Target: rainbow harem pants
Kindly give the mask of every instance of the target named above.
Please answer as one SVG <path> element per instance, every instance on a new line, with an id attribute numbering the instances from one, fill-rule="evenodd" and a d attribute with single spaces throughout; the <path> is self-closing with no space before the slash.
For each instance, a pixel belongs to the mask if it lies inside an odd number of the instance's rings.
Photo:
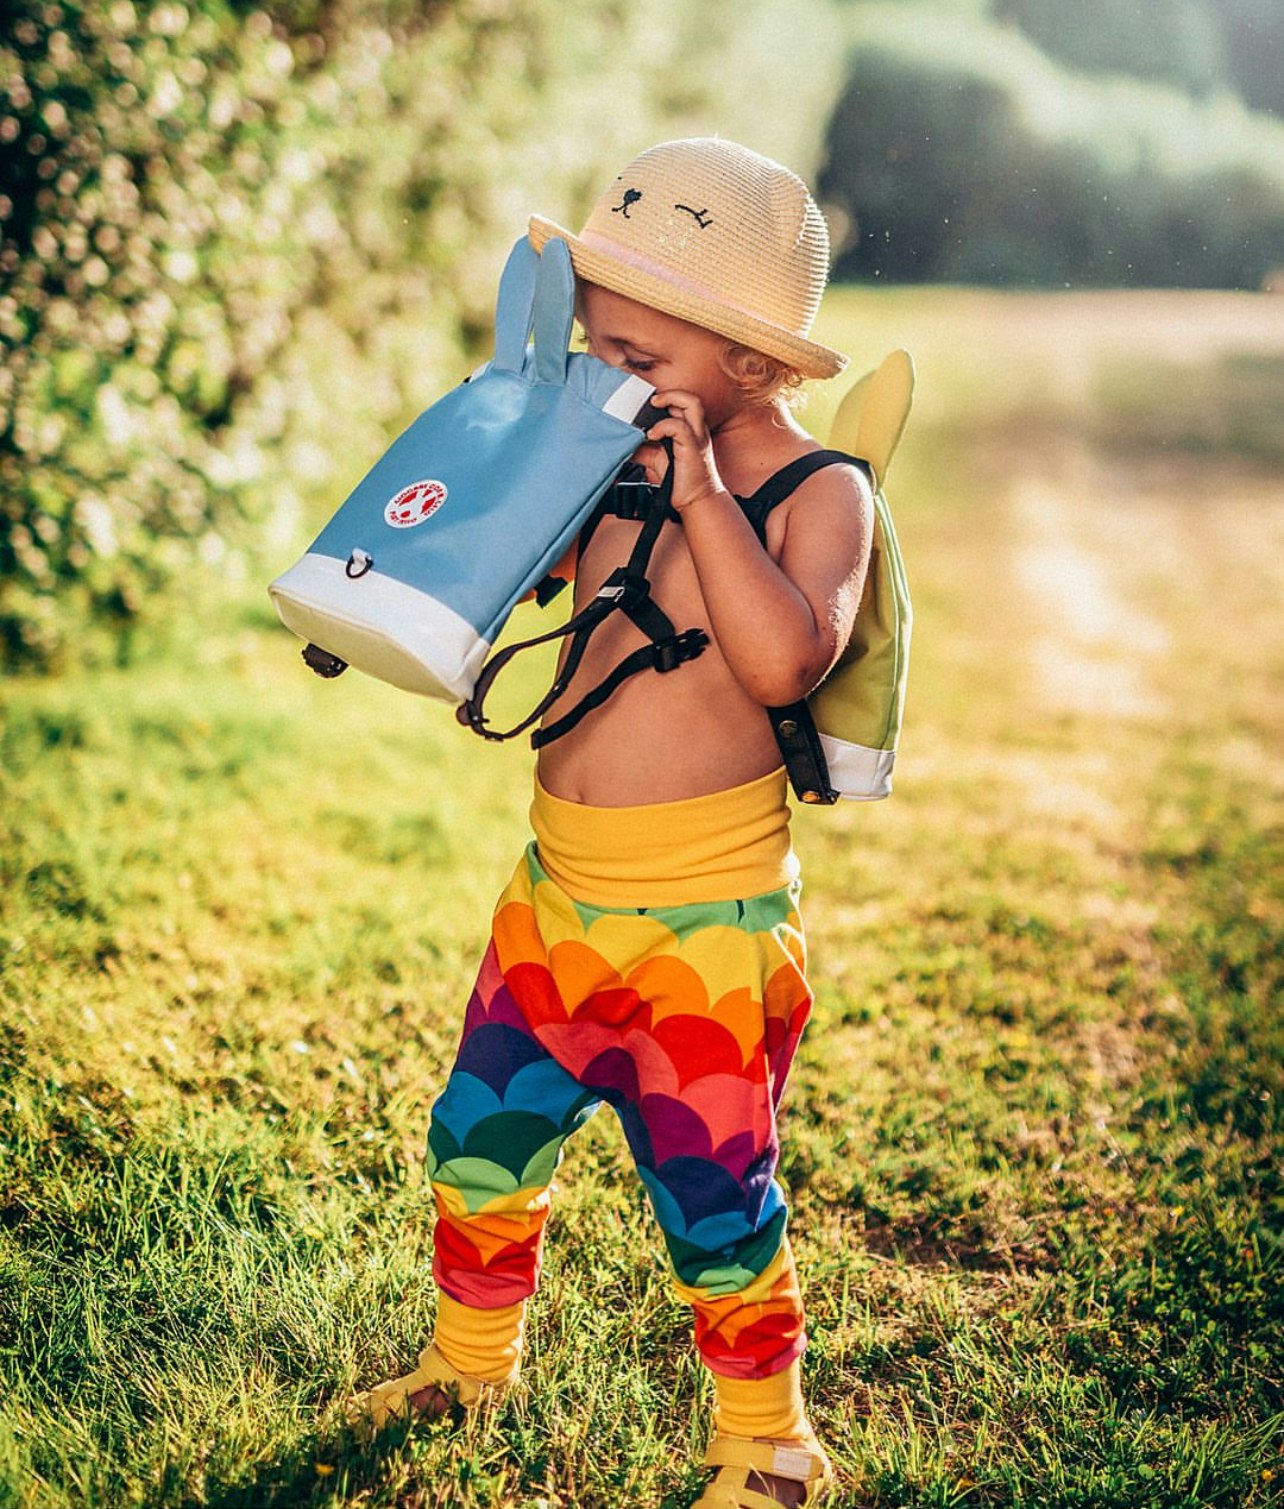
<path id="1" fill-rule="evenodd" d="M 786 1236 L 786 1204 L 774 1174 L 779 1156 L 775 1113 L 810 1005 L 796 883 L 741 899 L 626 908 L 576 900 L 546 872 L 536 844 L 530 844 L 496 907 L 491 938 L 469 1003 L 455 1065 L 431 1115 L 428 1163 L 437 1209 L 433 1274 L 444 1292 L 465 1306 L 494 1310 L 528 1298 L 536 1288 L 552 1180 L 565 1140 L 605 1101 L 616 1111 L 664 1235 L 680 1295 L 694 1309 L 696 1345 L 711 1371 L 732 1378 L 762 1378 L 788 1367 L 805 1347 L 804 1321 L 795 1269 Z"/>

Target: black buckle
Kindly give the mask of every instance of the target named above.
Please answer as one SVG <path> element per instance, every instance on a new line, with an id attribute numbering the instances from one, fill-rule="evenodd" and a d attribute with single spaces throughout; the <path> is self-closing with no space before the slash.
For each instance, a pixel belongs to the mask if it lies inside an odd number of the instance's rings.
<path id="1" fill-rule="evenodd" d="M 313 643 L 308 643 L 301 653 L 304 662 L 318 675 L 326 679 L 332 679 L 343 673 L 348 667 L 348 663 Z"/>
<path id="2" fill-rule="evenodd" d="M 503 742 L 503 736 L 487 728 L 488 719 L 474 706 L 473 701 L 467 701 L 457 705 L 455 712 L 456 720 L 463 725 L 490 742 Z"/>
<path id="3" fill-rule="evenodd" d="M 613 516 L 628 521 L 640 521 L 648 518 L 659 487 L 644 481 L 616 481 L 613 485 L 609 511 Z"/>
<path id="4" fill-rule="evenodd" d="M 650 595 L 650 582 L 644 577 L 631 574 L 626 567 L 616 567 L 595 593 L 595 600 L 609 601 L 626 612 L 647 600 Z"/>
<path id="5" fill-rule="evenodd" d="M 691 629 L 669 639 L 656 643 L 653 648 L 654 667 L 659 673 L 666 673 L 702 654 L 709 642 L 708 636 L 702 629 Z"/>

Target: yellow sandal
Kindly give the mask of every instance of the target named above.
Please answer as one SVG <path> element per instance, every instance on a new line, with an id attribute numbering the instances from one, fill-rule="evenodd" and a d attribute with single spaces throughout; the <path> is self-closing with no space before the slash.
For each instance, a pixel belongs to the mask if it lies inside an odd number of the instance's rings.
<path id="1" fill-rule="evenodd" d="M 517 1368 L 508 1378 L 494 1382 L 459 1372 L 450 1365 L 434 1343 L 421 1351 L 415 1371 L 382 1383 L 349 1399 L 344 1406 L 344 1417 L 350 1427 L 378 1432 L 391 1423 L 408 1417 L 412 1412 L 409 1397 L 424 1389 L 437 1386 L 451 1401 L 471 1410 L 499 1398 L 517 1378 Z"/>
<path id="2" fill-rule="evenodd" d="M 833 1485 L 832 1465 L 815 1436 L 790 1441 L 756 1440 L 720 1435 L 714 1438 L 705 1457 L 705 1465 L 717 1469 L 714 1479 L 692 1509 L 780 1509 L 780 1502 L 761 1490 L 749 1486 L 751 1477 L 766 1475 L 806 1485 L 800 1504 L 808 1506 L 819 1504 Z"/>

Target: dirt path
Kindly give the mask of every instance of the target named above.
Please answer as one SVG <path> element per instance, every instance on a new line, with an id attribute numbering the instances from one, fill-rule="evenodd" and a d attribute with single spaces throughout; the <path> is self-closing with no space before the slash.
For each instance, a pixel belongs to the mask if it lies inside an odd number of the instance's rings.
<path id="1" fill-rule="evenodd" d="M 1171 649 L 1172 637 L 1164 620 L 1139 604 L 1127 557 L 1121 558 L 1075 504 L 1083 491 L 1039 471 L 1016 477 L 1007 499 L 1014 574 L 1018 587 L 1033 599 L 1036 629 L 1026 647 L 1035 697 L 1048 712 L 1121 717 L 1163 715 L 1167 702 L 1153 679 L 1153 663 Z M 1090 458 L 1081 457 L 1079 470 L 1091 471 Z"/>
<path id="2" fill-rule="evenodd" d="M 1162 770 L 1180 740 L 1218 777 L 1251 792 L 1264 823 L 1284 809 L 1284 481 L 1263 468 L 1206 459 L 1163 463 L 1110 461 L 1079 440 L 1065 439 L 1026 454 L 1000 499 L 995 513 L 1008 542 L 1004 573 L 1015 598 L 1012 685 L 1023 687 L 1025 724 L 1059 729 L 1059 743 L 1005 757 L 1006 774 L 1022 773 L 1026 809 L 1040 820 L 1108 840 L 1163 784 Z"/>
<path id="3" fill-rule="evenodd" d="M 1207 698 L 1209 720 L 1223 719 L 1225 732 L 1242 716 L 1259 726 L 1279 725 L 1279 672 L 1284 663 L 1284 481 L 1264 469 L 1206 459 L 1162 466 L 1109 462 L 1081 443 L 1066 440 L 1044 451 L 1011 481 L 1006 501 L 1014 583 L 1029 598 L 1035 630 L 1027 647 L 1033 691 L 1051 711 L 1187 721 L 1191 697 Z"/>

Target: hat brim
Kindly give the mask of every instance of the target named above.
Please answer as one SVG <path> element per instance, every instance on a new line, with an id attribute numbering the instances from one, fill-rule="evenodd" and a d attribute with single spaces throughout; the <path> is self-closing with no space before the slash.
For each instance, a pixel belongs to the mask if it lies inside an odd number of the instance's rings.
<path id="1" fill-rule="evenodd" d="M 782 361 L 808 378 L 829 378 L 837 375 L 847 366 L 847 356 L 719 300 L 715 294 L 677 281 L 652 265 L 643 266 L 624 248 L 608 249 L 609 243 L 590 244 L 554 222 L 535 215 L 529 220 L 529 241 L 538 252 L 552 238 L 566 241 L 577 277 L 709 330 Z"/>

